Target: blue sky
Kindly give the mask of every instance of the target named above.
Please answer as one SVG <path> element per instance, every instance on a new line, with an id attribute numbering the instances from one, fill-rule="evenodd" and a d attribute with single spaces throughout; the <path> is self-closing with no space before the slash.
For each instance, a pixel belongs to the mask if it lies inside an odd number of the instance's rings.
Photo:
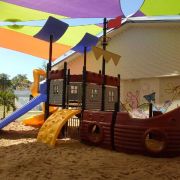
<path id="1" fill-rule="evenodd" d="M 26 74 L 29 80 L 33 81 L 33 69 L 41 68 L 44 62 L 46 62 L 46 61 L 40 58 L 35 57 L 30 55 L 25 54 L 15 51 L 10 50 L 8 49 L 0 48 L 0 73 L 5 73 L 11 76 L 9 77 L 12 78 L 18 74 Z"/>
<path id="2" fill-rule="evenodd" d="M 5 73 L 11 76 L 9 77 L 12 78 L 18 74 L 26 74 L 29 80 L 32 81 L 33 81 L 33 69 L 41 68 L 44 62 L 48 63 L 47 62 L 47 61 L 40 58 L 35 57 L 30 55 L 15 51 L 13 51 L 9 49 L 5 49 L 0 47 L 0 73 Z M 75 19 L 70 19 L 66 20 L 66 19 L 63 20 L 72 26 L 92 24 L 98 24 L 101 22 L 103 22 L 103 18 L 84 18 L 82 19 L 79 18 Z M 45 22 L 45 21 L 28 21 L 22 23 L 25 24 L 29 26 L 43 26 Z M 0 22 L 0 26 L 4 26 L 8 25 L 9 22 Z M 16 23 L 20 25 L 21 25 L 22 22 Z M 59 57 L 58 60 L 59 62 Z"/>

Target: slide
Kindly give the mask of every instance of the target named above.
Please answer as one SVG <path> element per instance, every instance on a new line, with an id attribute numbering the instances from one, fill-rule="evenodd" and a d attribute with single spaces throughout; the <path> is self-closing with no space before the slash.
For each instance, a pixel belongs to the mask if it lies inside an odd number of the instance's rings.
<path id="1" fill-rule="evenodd" d="M 10 123 L 14 121 L 18 118 L 23 115 L 36 106 L 42 102 L 45 102 L 47 98 L 48 97 L 44 94 L 40 94 L 40 95 L 34 98 L 25 105 L 19 109 L 14 112 L 10 115 L 1 121 L 0 122 L 0 129 L 1 129 Z"/>
<path id="2" fill-rule="evenodd" d="M 62 109 L 57 111 L 48 118 L 43 125 L 40 130 L 37 137 L 37 140 L 44 143 L 48 144 L 52 146 L 54 146 L 56 142 L 56 140 L 62 128 L 70 118 L 77 114 L 78 114 L 82 111 L 81 110 L 69 109 Z"/>
<path id="3" fill-rule="evenodd" d="M 39 90 L 40 82 L 41 80 L 46 78 L 46 72 L 44 70 L 40 69 L 34 69 L 33 72 L 34 81 L 31 87 L 30 88 L 32 96 L 35 97 L 39 95 Z M 37 115 L 31 116 L 23 120 L 22 121 L 23 124 L 27 126 L 39 127 L 43 125 L 44 121 L 45 107 L 44 103 L 42 106 L 43 111 L 42 113 Z M 49 109 L 50 114 L 51 114 L 57 111 L 58 108 L 56 107 L 50 106 Z"/>
<path id="4" fill-rule="evenodd" d="M 39 114 L 34 116 L 31 116 L 23 120 L 22 121 L 23 124 L 27 126 L 31 126 L 38 127 L 42 126 L 44 122 L 44 112 L 43 112 Z M 50 114 L 52 114 L 56 112 L 58 108 L 57 107 L 55 108 L 51 108 L 50 106 Z"/>
<path id="5" fill-rule="evenodd" d="M 33 75 L 34 81 L 30 88 L 32 96 L 34 97 L 39 95 L 39 87 L 41 79 L 41 78 L 44 79 L 46 78 L 46 72 L 44 70 L 40 69 L 34 69 L 33 71 Z"/>

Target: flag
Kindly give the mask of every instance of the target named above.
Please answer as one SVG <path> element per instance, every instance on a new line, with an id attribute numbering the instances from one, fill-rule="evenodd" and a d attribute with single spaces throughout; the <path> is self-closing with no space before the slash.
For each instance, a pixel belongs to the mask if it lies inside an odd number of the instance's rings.
<path id="1" fill-rule="evenodd" d="M 104 50 L 98 47 L 93 46 L 92 49 L 94 53 L 95 57 L 97 60 L 102 56 L 103 56 L 106 62 L 109 62 L 110 60 L 111 58 L 116 66 L 117 65 L 121 56 L 117 54 L 110 52 L 106 50 Z"/>
<path id="2" fill-rule="evenodd" d="M 98 60 L 103 54 L 103 50 L 100 48 L 93 46 L 92 49 L 94 53 L 96 59 Z"/>
<path id="3" fill-rule="evenodd" d="M 121 20 L 122 20 L 121 16 L 119 16 L 114 19 L 109 20 L 107 26 L 108 29 L 113 28 L 119 28 L 121 25 Z"/>

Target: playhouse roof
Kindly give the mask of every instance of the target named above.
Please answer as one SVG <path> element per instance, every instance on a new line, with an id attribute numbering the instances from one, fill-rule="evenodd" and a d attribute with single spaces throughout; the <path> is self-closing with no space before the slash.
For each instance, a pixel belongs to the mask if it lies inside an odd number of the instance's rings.
<path id="1" fill-rule="evenodd" d="M 0 47 L 6 48 L 25 53 L 29 54 L 46 59 L 48 59 L 48 50 L 49 46 L 46 42 L 33 38 L 33 35 L 37 33 L 42 27 L 46 21 L 49 16 L 52 16 L 68 23 L 70 26 L 64 36 L 60 40 L 56 42 L 54 51 L 53 55 L 53 59 L 57 59 L 59 57 L 63 54 L 67 52 L 75 45 L 79 42 L 86 32 L 96 35 L 102 32 L 102 27 L 98 25 L 103 21 L 102 17 L 113 18 L 120 15 L 124 16 L 120 7 L 120 0 L 105 0 L 101 1 L 93 0 L 75 0 L 77 1 L 69 0 L 20 0 L 2 0 L 0 3 Z M 166 2 L 163 0 L 145 0 L 145 1 L 141 8 L 134 16 L 144 16 L 179 15 L 180 11 L 180 0 L 166 0 Z"/>

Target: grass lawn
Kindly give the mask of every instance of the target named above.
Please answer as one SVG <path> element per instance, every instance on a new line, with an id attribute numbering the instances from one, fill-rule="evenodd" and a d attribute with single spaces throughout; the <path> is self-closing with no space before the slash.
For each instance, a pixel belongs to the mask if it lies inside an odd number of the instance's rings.
<path id="1" fill-rule="evenodd" d="M 28 112 L 16 120 L 22 120 L 26 118 L 34 115 L 37 115 L 43 112 L 40 111 L 30 111 Z M 3 108 L 4 107 L 0 106 L 0 118 L 4 117 L 3 116 Z M 12 110 L 10 111 L 6 114 L 6 117 L 12 113 L 14 112 Z"/>

